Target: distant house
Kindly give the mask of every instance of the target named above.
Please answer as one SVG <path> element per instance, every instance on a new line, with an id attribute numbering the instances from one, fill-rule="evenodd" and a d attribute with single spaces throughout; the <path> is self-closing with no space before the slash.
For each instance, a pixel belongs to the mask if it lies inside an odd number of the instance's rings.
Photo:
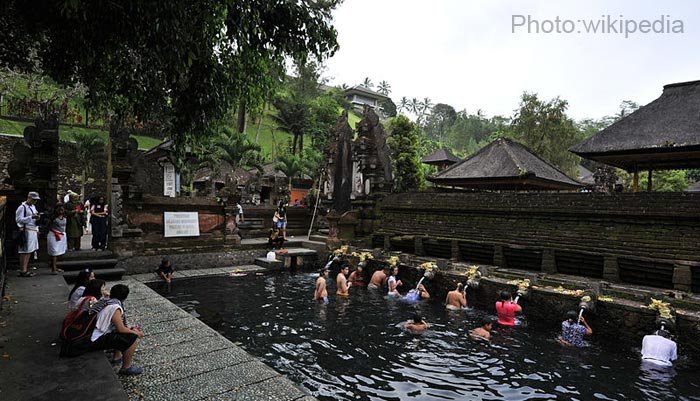
<path id="1" fill-rule="evenodd" d="M 374 91 L 362 85 L 357 85 L 345 90 L 344 93 L 346 100 L 351 103 L 352 107 L 359 112 L 363 111 L 365 105 L 377 110 L 381 110 L 381 102 L 390 98 L 380 93 Z"/>
<path id="2" fill-rule="evenodd" d="M 438 172 L 440 172 L 446 169 L 452 165 L 460 161 L 458 157 L 452 154 L 449 150 L 445 148 L 441 148 L 430 154 L 424 157 L 421 161 L 422 163 L 437 166 Z"/>

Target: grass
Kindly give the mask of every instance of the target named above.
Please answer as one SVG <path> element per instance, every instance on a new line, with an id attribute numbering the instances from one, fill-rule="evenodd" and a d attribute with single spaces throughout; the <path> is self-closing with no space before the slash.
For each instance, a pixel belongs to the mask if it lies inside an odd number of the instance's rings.
<path id="1" fill-rule="evenodd" d="M 0 134 L 12 136 L 23 136 L 24 128 L 33 124 L 31 123 L 4 119 L 0 119 Z M 59 132 L 60 140 L 65 141 L 72 141 L 70 133 L 73 132 L 84 132 L 88 131 L 97 132 L 106 142 L 108 138 L 108 132 L 103 130 L 81 127 L 76 127 L 65 125 L 60 125 Z M 143 136 L 132 136 L 137 140 L 139 149 L 142 150 L 147 150 L 155 146 L 161 142 L 159 139 Z"/>

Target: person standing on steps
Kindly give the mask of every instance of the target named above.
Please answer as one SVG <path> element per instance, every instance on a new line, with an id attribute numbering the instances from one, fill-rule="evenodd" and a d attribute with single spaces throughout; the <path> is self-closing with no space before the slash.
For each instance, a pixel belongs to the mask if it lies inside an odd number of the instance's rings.
<path id="1" fill-rule="evenodd" d="M 90 211 L 93 236 L 92 241 L 92 246 L 93 250 L 103 250 L 106 248 L 107 234 L 107 220 L 109 212 L 104 196 L 100 196 L 95 204 L 91 205 Z"/>
<path id="2" fill-rule="evenodd" d="M 67 233 L 66 235 L 67 220 L 63 204 L 57 204 L 54 209 L 54 213 L 49 223 L 47 238 L 47 251 L 50 258 L 51 272 L 53 275 L 64 271 L 57 267 L 57 262 L 58 256 L 62 256 L 66 253 L 67 245 Z"/>
<path id="3" fill-rule="evenodd" d="M 67 246 L 68 250 L 80 250 L 81 244 L 81 238 L 83 234 L 83 230 L 85 218 L 81 203 L 76 194 L 75 196 L 71 196 L 69 202 L 64 205 L 65 213 L 67 220 L 66 235 L 67 233 Z"/>
<path id="4" fill-rule="evenodd" d="M 38 230 L 37 221 L 40 216 L 35 206 L 35 202 L 40 199 L 39 194 L 33 191 L 28 193 L 27 200 L 20 205 L 16 211 L 15 221 L 20 231 L 20 235 L 22 239 L 19 244 L 18 249 L 20 270 L 19 277 L 30 277 L 36 274 L 29 272 L 28 267 L 31 254 L 38 250 L 39 246 L 38 241 Z"/>

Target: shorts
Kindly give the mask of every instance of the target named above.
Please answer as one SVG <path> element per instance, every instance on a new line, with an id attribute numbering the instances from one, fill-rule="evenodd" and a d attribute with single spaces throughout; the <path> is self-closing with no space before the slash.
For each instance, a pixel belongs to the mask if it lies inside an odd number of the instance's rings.
<path id="1" fill-rule="evenodd" d="M 92 343 L 91 350 L 110 350 L 112 349 L 124 352 L 135 343 L 138 337 L 135 333 L 123 333 L 111 332 L 103 335 L 93 342 Z"/>

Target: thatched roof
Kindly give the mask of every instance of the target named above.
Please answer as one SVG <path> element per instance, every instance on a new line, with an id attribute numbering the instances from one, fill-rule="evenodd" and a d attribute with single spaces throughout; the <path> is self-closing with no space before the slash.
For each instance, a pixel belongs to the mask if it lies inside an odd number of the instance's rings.
<path id="1" fill-rule="evenodd" d="M 147 160 L 157 160 L 164 157 L 169 157 L 169 156 L 173 149 L 174 142 L 171 140 L 167 140 L 162 142 L 150 149 L 144 153 L 144 158 Z"/>
<path id="2" fill-rule="evenodd" d="M 427 179 L 438 184 L 472 188 L 518 190 L 567 190 L 579 188 L 580 184 L 567 176 L 553 165 L 532 153 L 524 146 L 509 139 L 501 138 L 489 144 L 468 158 L 456 164 L 436 175 Z"/>
<path id="3" fill-rule="evenodd" d="M 580 143 L 569 149 L 582 157 L 594 160 L 630 171 L 652 169 L 676 169 L 700 167 L 700 80 L 666 85 L 660 97 Z"/>
<path id="4" fill-rule="evenodd" d="M 460 160 L 457 156 L 453 155 L 448 149 L 442 148 L 424 157 L 421 161 L 426 164 L 453 164 L 459 162 Z"/>
<path id="5" fill-rule="evenodd" d="M 595 178 L 593 172 L 592 172 L 584 166 L 580 164 L 578 166 L 578 174 L 577 181 L 583 184 L 588 185 L 594 185 L 595 183 Z"/>

